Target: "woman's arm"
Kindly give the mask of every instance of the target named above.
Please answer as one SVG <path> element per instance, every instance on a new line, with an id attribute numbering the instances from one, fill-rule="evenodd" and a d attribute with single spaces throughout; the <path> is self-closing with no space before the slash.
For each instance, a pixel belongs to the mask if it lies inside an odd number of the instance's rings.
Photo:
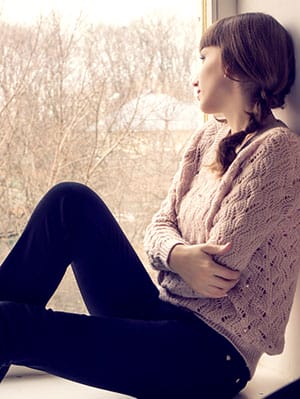
<path id="1" fill-rule="evenodd" d="M 210 146 L 216 137 L 217 129 L 217 125 L 215 121 L 210 121 L 192 140 L 184 156 L 179 169 L 173 181 L 168 194 L 160 209 L 154 216 L 151 223 L 146 230 L 145 241 L 145 248 L 150 260 L 152 267 L 161 271 L 171 271 L 178 274 L 189 286 L 202 296 L 207 296 L 216 298 L 224 296 L 237 282 L 239 277 L 239 273 L 217 264 L 213 259 L 213 255 L 226 253 L 230 249 L 230 245 L 225 246 L 200 244 L 201 245 L 189 245 L 182 236 L 177 224 L 177 211 L 178 205 L 177 200 L 182 197 L 189 188 L 191 181 L 199 167 L 200 160 L 207 146 Z M 202 136 L 205 132 L 205 138 Z"/>
<path id="2" fill-rule="evenodd" d="M 163 270 L 167 271 L 170 270 L 168 259 L 170 251 L 178 244 L 187 244 L 183 237 L 182 237 L 177 225 L 176 202 L 177 192 L 180 178 L 183 168 L 182 163 L 173 180 L 167 195 L 159 210 L 153 217 L 151 222 L 147 228 L 145 234 L 144 243 L 144 247 L 149 259 L 151 266 L 157 270 Z"/>
<path id="3" fill-rule="evenodd" d="M 182 236 L 178 228 L 177 219 L 178 198 L 181 198 L 189 188 L 192 179 L 197 170 L 201 158 L 204 152 L 206 147 L 215 136 L 217 129 L 216 121 L 210 121 L 192 138 L 183 157 L 178 170 L 172 182 L 167 195 L 159 210 L 154 216 L 150 224 L 147 228 L 145 233 L 144 246 L 152 267 L 158 270 L 170 271 L 170 267 L 168 262 L 168 258 L 172 248 L 179 244 L 188 244 Z"/>

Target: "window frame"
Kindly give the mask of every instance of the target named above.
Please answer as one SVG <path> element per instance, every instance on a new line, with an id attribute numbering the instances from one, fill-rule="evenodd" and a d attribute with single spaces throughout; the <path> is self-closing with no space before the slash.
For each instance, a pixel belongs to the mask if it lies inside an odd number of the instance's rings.
<path id="1" fill-rule="evenodd" d="M 202 11 L 202 31 L 206 30 L 209 25 L 218 19 L 228 16 L 233 15 L 237 13 L 238 5 L 238 0 L 202 0 L 201 3 L 202 3 L 201 7 Z"/>

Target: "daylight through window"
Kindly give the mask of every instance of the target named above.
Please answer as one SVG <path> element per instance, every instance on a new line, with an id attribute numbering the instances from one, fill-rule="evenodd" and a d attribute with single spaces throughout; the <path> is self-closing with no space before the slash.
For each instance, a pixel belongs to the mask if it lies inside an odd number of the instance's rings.
<path id="1" fill-rule="evenodd" d="M 71 20 L 66 20 L 63 10 L 33 15 L 25 20 L 18 20 L 13 12 L 4 8 L 0 22 L 0 136 L 1 166 L 0 189 L 1 194 L 0 243 L 1 258 L 3 259 L 20 234 L 39 199 L 52 185 L 61 181 L 72 180 L 88 184 L 103 198 L 118 220 L 139 254 L 144 258 L 142 246 L 144 229 L 163 199 L 187 140 L 202 120 L 192 89 L 192 64 L 198 56 L 197 42 L 201 28 L 199 21 L 199 0 L 195 0 L 176 6 L 174 0 L 162 8 L 140 10 L 140 15 L 126 16 L 126 21 L 90 18 L 83 11 Z M 85 312 L 84 306 L 69 270 L 62 284 L 51 301 L 50 306 L 62 310 Z M 189 13 L 181 11 L 180 5 L 192 8 Z M 23 1 L 27 10 L 32 2 Z M 122 7 L 123 2 L 119 0 L 115 7 Z"/>

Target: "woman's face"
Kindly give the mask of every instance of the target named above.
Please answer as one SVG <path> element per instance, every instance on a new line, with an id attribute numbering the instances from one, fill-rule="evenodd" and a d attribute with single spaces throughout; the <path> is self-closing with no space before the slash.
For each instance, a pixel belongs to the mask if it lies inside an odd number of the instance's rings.
<path id="1" fill-rule="evenodd" d="M 193 83 L 193 85 L 196 89 L 197 97 L 200 103 L 200 109 L 204 112 L 210 114 L 221 113 L 225 113 L 231 103 L 230 97 L 232 101 L 232 92 L 235 82 L 227 77 L 222 63 L 221 55 L 221 51 L 220 47 L 210 46 L 202 49 L 200 53 L 200 57 L 202 64 L 196 78 Z"/>

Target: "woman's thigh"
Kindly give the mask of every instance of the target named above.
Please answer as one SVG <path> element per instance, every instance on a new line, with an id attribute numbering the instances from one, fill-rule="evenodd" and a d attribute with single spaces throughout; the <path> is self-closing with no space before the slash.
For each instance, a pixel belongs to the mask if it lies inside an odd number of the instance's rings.
<path id="1" fill-rule="evenodd" d="M 133 248 L 108 208 L 97 194 L 86 186 L 73 182 L 59 184 L 51 189 L 41 200 L 35 209 L 25 229 L 14 247 L 0 268 L 0 300 L 28 303 L 45 306 L 60 282 L 67 268 L 71 263 L 84 300 L 90 313 L 100 315 L 140 317 L 150 309 L 157 300 L 158 292 L 148 275 Z"/>

